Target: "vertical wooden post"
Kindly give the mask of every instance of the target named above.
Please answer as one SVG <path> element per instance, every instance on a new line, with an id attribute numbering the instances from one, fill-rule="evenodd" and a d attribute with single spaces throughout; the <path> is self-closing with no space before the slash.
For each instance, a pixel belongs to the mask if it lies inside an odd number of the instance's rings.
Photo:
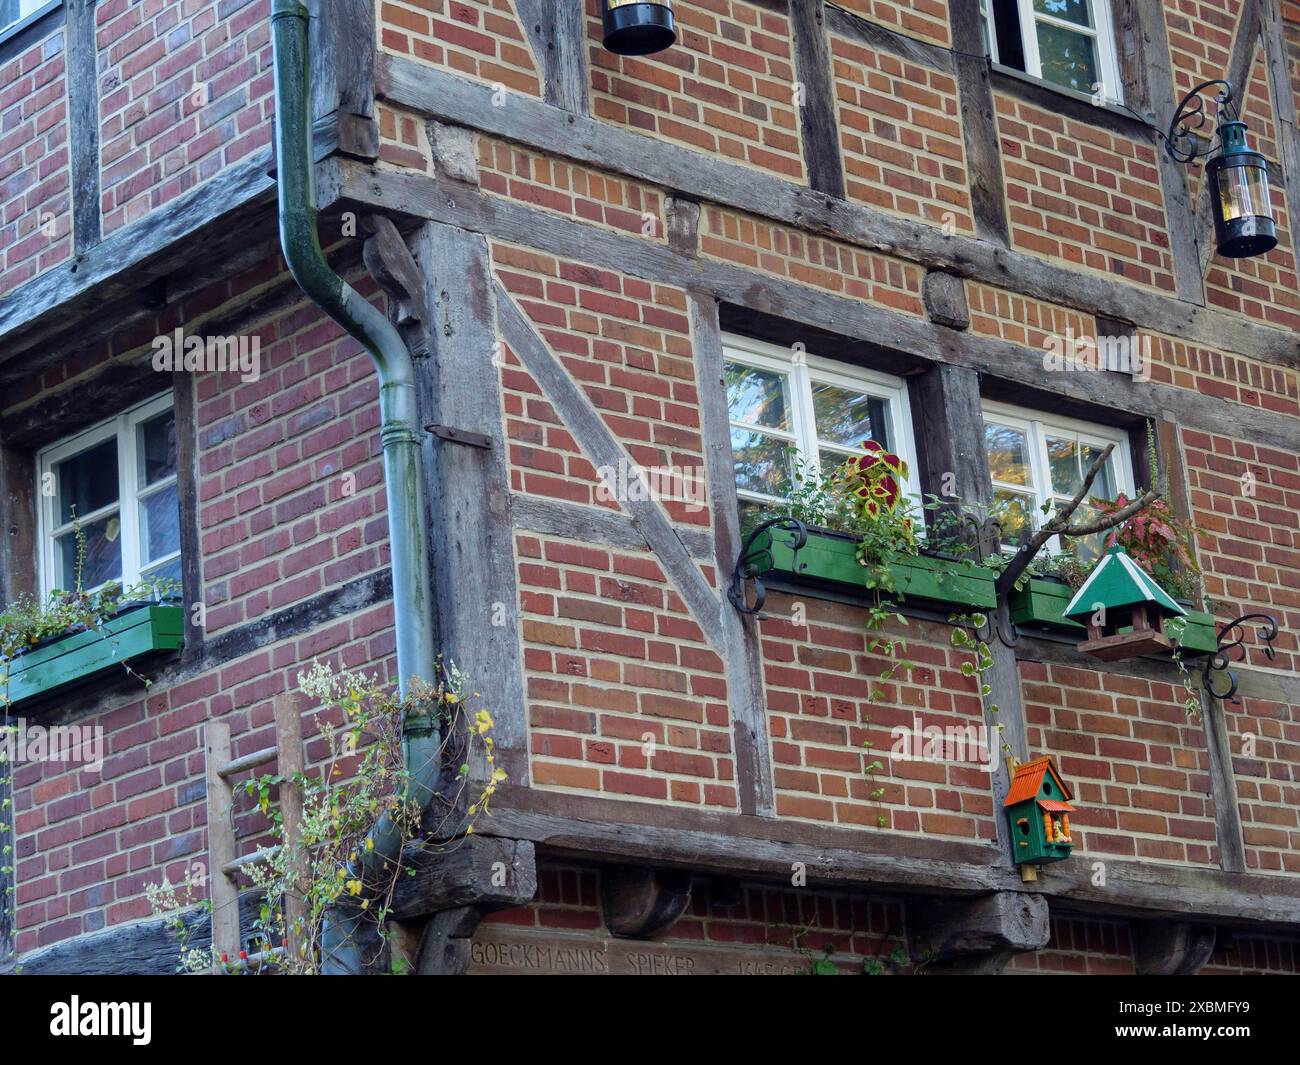
<path id="1" fill-rule="evenodd" d="M 231 760 L 230 725 L 223 721 L 209 720 L 205 725 L 208 844 L 209 857 L 208 880 L 211 912 L 212 945 L 215 959 L 223 953 L 237 958 L 240 948 L 239 894 L 236 884 L 223 870 L 236 858 L 236 841 L 229 819 L 233 798 L 231 786 L 220 773 Z"/>
<path id="2" fill-rule="evenodd" d="M 298 701 L 293 693 L 283 693 L 275 697 L 273 705 L 278 751 L 278 773 L 282 780 L 279 796 L 283 825 L 282 845 L 285 853 L 286 887 L 284 902 L 286 927 L 285 948 L 287 957 L 296 960 L 301 959 L 304 944 L 309 941 L 307 925 L 308 915 L 303 891 L 309 874 L 307 856 L 302 844 L 303 800 L 301 785 L 293 779 L 303 772 L 305 761 Z"/>

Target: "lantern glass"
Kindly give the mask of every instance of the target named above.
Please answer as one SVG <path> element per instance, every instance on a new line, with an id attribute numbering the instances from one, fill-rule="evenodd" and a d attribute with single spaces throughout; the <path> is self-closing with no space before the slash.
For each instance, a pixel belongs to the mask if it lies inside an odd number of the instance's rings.
<path id="1" fill-rule="evenodd" d="M 1240 258 L 1264 254 L 1273 248 L 1277 243 L 1266 163 L 1263 157 L 1253 152 L 1241 152 L 1213 158 L 1207 168 L 1215 197 L 1215 220 L 1217 249 L 1220 256 Z"/>
<path id="2" fill-rule="evenodd" d="M 607 50 L 620 55 L 637 56 L 648 55 L 669 48 L 677 40 L 671 0 L 602 0 L 603 30 L 603 45 Z"/>

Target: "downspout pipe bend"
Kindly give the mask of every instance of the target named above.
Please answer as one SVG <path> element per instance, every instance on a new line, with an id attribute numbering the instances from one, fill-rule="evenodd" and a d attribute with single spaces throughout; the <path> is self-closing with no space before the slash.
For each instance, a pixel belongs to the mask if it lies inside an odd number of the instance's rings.
<path id="1" fill-rule="evenodd" d="M 385 470 L 399 690 L 406 697 L 413 677 L 436 683 L 431 593 L 421 452 L 423 441 L 417 410 L 414 364 L 404 341 L 390 320 L 335 273 L 323 256 L 317 232 L 310 117 L 309 10 L 298 0 L 273 0 L 271 20 L 274 52 L 275 138 L 281 247 L 290 272 L 305 294 L 364 347 L 375 364 L 380 387 L 381 435 Z M 407 719 L 403 729 L 404 756 L 408 775 L 407 799 L 424 812 L 439 786 L 441 738 L 437 722 L 426 715 Z M 327 913 L 322 932 L 322 972 L 335 974 L 363 971 L 356 934 L 362 914 L 354 908 L 338 908 Z M 403 832 L 386 814 L 370 832 L 373 849 L 365 849 L 356 876 L 368 884 L 376 872 L 400 860 Z"/>

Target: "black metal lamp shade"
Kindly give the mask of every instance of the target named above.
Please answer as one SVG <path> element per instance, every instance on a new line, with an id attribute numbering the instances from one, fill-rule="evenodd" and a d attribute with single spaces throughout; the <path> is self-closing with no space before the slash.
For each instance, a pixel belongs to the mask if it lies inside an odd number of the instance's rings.
<path id="1" fill-rule="evenodd" d="M 1230 258 L 1242 258 L 1265 254 L 1277 245 L 1266 159 L 1246 145 L 1246 125 L 1238 120 L 1220 123 L 1219 133 L 1221 149 L 1205 166 L 1212 202 L 1218 255 Z"/>
<path id="2" fill-rule="evenodd" d="M 671 0 L 656 0 L 650 3 L 643 0 L 602 0 L 604 38 L 603 45 L 607 50 L 620 55 L 642 56 L 668 49 L 677 40 Z"/>

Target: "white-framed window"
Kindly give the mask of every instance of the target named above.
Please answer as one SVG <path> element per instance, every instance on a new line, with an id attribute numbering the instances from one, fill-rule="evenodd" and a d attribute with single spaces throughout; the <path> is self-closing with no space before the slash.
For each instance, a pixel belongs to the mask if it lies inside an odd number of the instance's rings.
<path id="1" fill-rule="evenodd" d="M 1110 0 L 982 0 L 981 10 L 992 61 L 1022 71 L 1031 76 L 1103 101 L 1122 102 L 1122 91 Z"/>
<path id="2" fill-rule="evenodd" d="M 1093 483 L 1090 496 L 1110 500 L 1122 492 L 1132 497 L 1134 487 L 1129 441 L 1126 432 L 1114 428 L 1056 416 L 986 400 L 983 406 L 985 444 L 994 493 L 994 514 L 1001 523 L 1004 544 L 1015 544 L 1045 521 L 1044 505 L 1070 501 L 1081 486 L 1086 472 L 1109 443 L 1116 447 Z M 1086 500 L 1075 513 L 1075 520 L 1083 519 L 1093 510 Z M 1097 552 L 1100 543 L 1082 545 L 1085 555 Z M 1050 553 L 1059 550 L 1059 536 L 1045 546 Z"/>
<path id="3" fill-rule="evenodd" d="M 742 513 L 789 498 L 797 467 L 826 471 L 863 452 L 862 442 L 873 439 L 915 468 L 912 428 L 905 383 L 900 379 L 804 352 L 740 337 L 724 337 L 725 379 L 731 429 L 731 442 Z M 920 496 L 916 484 L 905 484 L 904 491 L 919 503 Z"/>
<path id="4" fill-rule="evenodd" d="M 43 6 L 47 5 L 48 0 L 0 0 L 0 32 L 20 22 Z"/>
<path id="5" fill-rule="evenodd" d="M 44 594 L 56 588 L 70 590 L 76 587 L 78 558 L 77 533 L 79 527 L 85 546 L 80 584 L 89 592 L 112 580 L 129 587 L 147 578 L 180 579 L 180 538 L 176 456 L 176 432 L 171 393 L 167 393 L 40 451 L 37 457 L 41 583 Z"/>

